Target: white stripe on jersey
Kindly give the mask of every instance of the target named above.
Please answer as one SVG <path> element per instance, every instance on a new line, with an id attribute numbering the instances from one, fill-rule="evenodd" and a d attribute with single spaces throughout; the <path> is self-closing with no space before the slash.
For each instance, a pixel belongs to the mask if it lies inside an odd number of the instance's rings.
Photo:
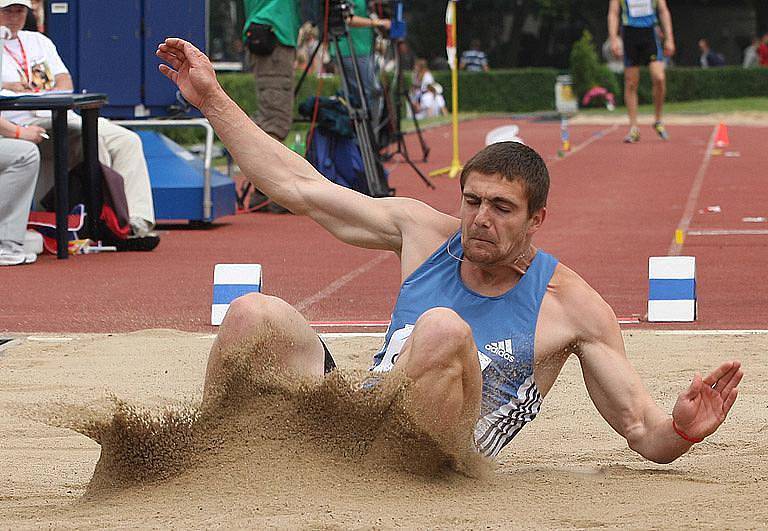
<path id="1" fill-rule="evenodd" d="M 539 411 L 542 400 L 533 380 L 533 376 L 529 376 L 523 383 L 517 391 L 517 397 L 490 413 L 479 419 L 475 428 L 475 442 L 479 451 L 489 457 L 495 457 L 505 445 L 509 443 L 522 428 L 536 417 Z"/>

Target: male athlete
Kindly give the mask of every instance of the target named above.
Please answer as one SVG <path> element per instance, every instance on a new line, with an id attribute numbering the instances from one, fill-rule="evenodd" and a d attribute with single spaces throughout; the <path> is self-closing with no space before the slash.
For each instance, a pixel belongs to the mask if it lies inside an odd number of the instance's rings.
<path id="1" fill-rule="evenodd" d="M 670 416 L 655 404 L 626 357 L 622 336 L 613 311 L 582 278 L 530 243 L 545 219 L 549 180 L 547 168 L 537 153 L 522 144 L 507 142 L 487 146 L 467 163 L 461 175 L 462 197 L 460 219 L 444 214 L 417 200 L 397 197 L 375 199 L 329 182 L 306 161 L 260 130 L 223 91 L 206 56 L 189 43 L 172 37 L 159 46 L 160 70 L 178 85 L 185 98 L 204 113 L 245 174 L 260 189 L 294 213 L 309 216 L 342 241 L 361 247 L 393 251 L 400 257 L 403 282 L 383 348 L 374 358 L 374 371 L 401 371 L 411 380 L 410 394 L 417 409 L 414 420 L 446 449 L 474 446 L 482 453 L 494 457 L 535 415 L 570 353 L 578 355 L 588 391 L 599 412 L 636 452 L 656 462 L 671 462 L 718 428 L 736 399 L 742 372 L 738 361 L 728 361 L 703 379 L 696 374 L 690 387 L 681 394 Z M 268 295 L 252 294 L 233 301 L 212 348 L 207 371 L 204 403 L 221 377 L 223 361 L 231 347 L 256 338 L 277 338 L 270 344 L 280 367 L 318 380 L 333 367 L 332 358 L 306 320 L 286 302 Z"/>
<path id="2" fill-rule="evenodd" d="M 630 120 L 630 131 L 624 139 L 625 143 L 635 143 L 641 141 L 637 118 L 639 73 L 639 66 L 648 66 L 652 81 L 655 115 L 654 130 L 664 140 L 668 140 L 669 136 L 662 122 L 663 107 L 666 89 L 665 76 L 665 57 L 671 57 L 675 52 L 675 47 L 671 17 L 666 0 L 610 0 L 608 16 L 608 30 L 612 53 L 617 57 L 622 56 L 622 38 L 623 44 L 625 91 L 624 98 Z M 661 36 L 658 26 L 661 22 Z M 663 35 L 663 46 L 661 41 Z"/>

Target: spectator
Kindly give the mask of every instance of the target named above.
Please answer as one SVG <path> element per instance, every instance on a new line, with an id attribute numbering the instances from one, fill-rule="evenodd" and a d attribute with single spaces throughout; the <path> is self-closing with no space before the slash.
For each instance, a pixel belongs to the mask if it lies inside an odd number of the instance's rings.
<path id="1" fill-rule="evenodd" d="M 760 39 L 756 36 L 754 36 L 751 41 L 751 44 L 744 49 L 743 54 L 743 62 L 742 64 L 743 68 L 750 68 L 759 66 L 758 49 L 760 45 Z"/>
<path id="2" fill-rule="evenodd" d="M 758 48 L 758 54 L 759 62 L 760 66 L 764 67 L 768 67 L 768 31 L 762 36 L 760 45 Z"/>
<path id="3" fill-rule="evenodd" d="M 428 85 L 422 94 L 418 104 L 414 106 L 416 113 L 416 118 L 421 119 L 440 116 L 449 114 L 448 113 L 443 95 L 443 89 L 441 85 L 437 83 L 433 83 Z"/>
<path id="4" fill-rule="evenodd" d="M 244 43 L 249 52 L 251 68 L 254 76 L 258 103 L 258 107 L 254 120 L 257 125 L 272 137 L 282 142 L 291 130 L 293 118 L 294 91 L 294 64 L 297 54 L 297 41 L 300 25 L 300 0 L 245 0 L 245 22 L 243 32 Z M 249 201 L 249 208 L 275 213 L 288 213 L 288 210 L 277 204 L 272 202 L 258 190 L 254 190 Z"/>
<path id="5" fill-rule="evenodd" d="M 44 129 L 38 126 L 20 127 L 0 117 L 0 266 L 18 265 L 36 262 L 37 254 L 24 252 L 23 246 L 28 218 L 40 166 L 40 155 L 36 144 L 43 140 Z"/>
<path id="6" fill-rule="evenodd" d="M 624 77 L 624 99 L 627 109 L 631 129 L 624 138 L 624 143 L 636 143 L 640 141 L 640 132 L 637 119 L 638 93 L 641 66 L 647 66 L 651 77 L 655 119 L 653 128 L 660 138 L 666 141 L 669 135 L 662 121 L 663 109 L 666 92 L 665 58 L 671 58 L 675 52 L 675 45 L 671 17 L 666 0 L 645 0 L 631 5 L 621 0 L 610 0 L 607 20 L 609 37 L 613 54 L 617 56 L 623 55 L 625 68 Z"/>
<path id="7" fill-rule="evenodd" d="M 429 69 L 426 59 L 420 58 L 415 60 L 414 64 L 414 68 L 412 76 L 411 97 L 412 101 L 417 104 L 421 98 L 421 95 L 426 91 L 428 86 L 435 83 L 434 77 Z"/>
<path id="8" fill-rule="evenodd" d="M 723 55 L 712 50 L 707 39 L 703 38 L 698 41 L 698 45 L 701 52 L 700 61 L 701 68 L 718 67 L 725 65 L 725 59 Z"/>
<path id="9" fill-rule="evenodd" d="M 31 4 L 31 0 L 0 0 L 0 23 L 10 30 L 11 38 L 6 41 L 2 72 L 2 88 L 19 93 L 43 93 L 47 91 L 73 91 L 73 82 L 52 41 L 40 33 L 21 30 Z M 124 177 L 125 190 L 132 231 L 122 250 L 152 250 L 159 242 L 159 237 L 152 232 L 155 222 L 155 218 L 150 181 L 140 139 L 136 133 L 114 124 L 103 118 L 99 120 L 99 159 Z M 20 126 L 38 126 L 48 129 L 52 127 L 51 112 L 14 111 L 5 113 L 6 119 Z M 47 140 L 41 144 L 43 162 L 36 194 L 38 200 L 53 184 L 52 160 L 52 142 Z M 81 134 L 82 124 L 80 117 L 73 113 L 68 114 L 71 153 L 70 161 L 73 166 L 82 158 L 79 139 Z"/>
<path id="10" fill-rule="evenodd" d="M 301 72 L 306 68 L 315 51 L 320 43 L 317 28 L 307 21 L 300 29 L 297 40 L 297 47 L 295 69 Z M 315 75 L 321 73 L 325 57 L 325 51 L 320 49 L 315 55 L 312 64 L 307 70 L 308 73 Z"/>
<path id="11" fill-rule="evenodd" d="M 466 50 L 462 53 L 459 68 L 471 72 L 489 72 L 489 67 L 486 55 L 481 49 L 481 43 L 479 39 L 472 39 L 469 50 Z"/>

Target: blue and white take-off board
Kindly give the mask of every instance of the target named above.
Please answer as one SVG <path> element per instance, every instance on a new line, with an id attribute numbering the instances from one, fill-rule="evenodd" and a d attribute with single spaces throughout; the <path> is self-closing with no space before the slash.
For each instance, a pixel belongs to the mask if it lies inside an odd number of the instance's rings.
<path id="1" fill-rule="evenodd" d="M 695 262 L 695 257 L 669 256 L 665 257 L 649 257 L 649 286 L 648 309 L 648 322 L 688 322 L 696 320 L 697 308 Z"/>
<path id="2" fill-rule="evenodd" d="M 213 300 L 211 316 L 211 324 L 217 326 L 221 324 L 226 314 L 230 304 L 235 299 L 246 294 L 261 291 L 262 277 L 262 268 L 260 264 L 216 264 L 214 272 Z"/>

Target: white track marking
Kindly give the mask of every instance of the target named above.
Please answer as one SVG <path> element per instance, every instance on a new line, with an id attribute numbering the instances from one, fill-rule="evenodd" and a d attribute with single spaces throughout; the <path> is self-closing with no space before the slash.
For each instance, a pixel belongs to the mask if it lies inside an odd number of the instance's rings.
<path id="1" fill-rule="evenodd" d="M 322 290 L 299 302 L 295 306 L 297 311 L 302 312 L 316 303 L 322 300 L 340 289 L 351 281 L 390 258 L 390 253 L 381 253 L 363 265 L 339 278 L 331 283 Z"/>
<path id="2" fill-rule="evenodd" d="M 762 229 L 737 229 L 733 230 L 721 229 L 704 229 L 700 230 L 687 231 L 686 235 L 691 236 L 717 236 L 740 235 L 768 235 L 768 230 Z"/>
<path id="3" fill-rule="evenodd" d="M 689 194 L 683 214 L 677 226 L 677 230 L 681 230 L 685 235 L 690 225 L 703 185 L 704 180 L 712 155 L 712 149 L 714 145 L 717 132 L 719 126 L 715 126 L 712 131 L 706 148 L 705 155 L 700 165 Z M 679 256 L 682 250 L 683 244 L 678 244 L 674 235 L 668 251 L 668 256 Z"/>

